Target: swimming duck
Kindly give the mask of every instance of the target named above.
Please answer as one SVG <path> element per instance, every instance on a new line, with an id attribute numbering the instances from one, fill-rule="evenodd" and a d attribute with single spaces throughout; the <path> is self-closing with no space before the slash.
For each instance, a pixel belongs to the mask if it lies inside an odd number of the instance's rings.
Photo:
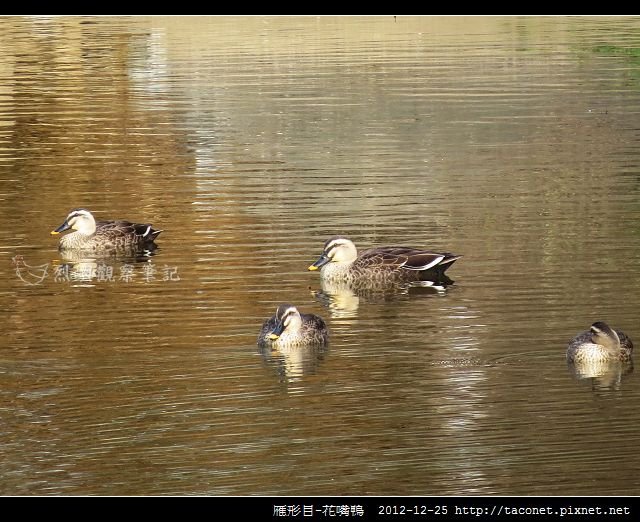
<path id="1" fill-rule="evenodd" d="M 290 304 L 281 304 L 277 309 L 275 315 L 264 322 L 258 337 L 258 345 L 262 347 L 267 346 L 277 347 L 286 346 L 323 345 L 328 342 L 329 335 L 327 327 L 323 319 L 317 315 L 300 313 L 296 307 Z"/>
<path id="2" fill-rule="evenodd" d="M 104 221 L 96 221 L 91 212 L 85 209 L 79 208 L 70 211 L 64 223 L 51 232 L 53 236 L 69 229 L 77 230 L 60 238 L 59 248 L 61 251 L 66 250 L 98 253 L 117 252 L 130 252 L 142 250 L 153 250 L 156 246 L 154 241 L 163 230 L 154 230 L 150 224 L 140 224 L 122 220 Z"/>
<path id="3" fill-rule="evenodd" d="M 567 361 L 577 363 L 612 362 L 616 361 L 625 362 L 630 361 L 633 349 L 633 345 L 631 339 L 619 330 L 615 330 L 604 322 L 598 321 L 591 325 L 590 330 L 580 333 L 570 341 L 567 350 Z"/>
<path id="4" fill-rule="evenodd" d="M 356 286 L 381 285 L 397 283 L 418 283 L 422 281 L 442 281 L 447 284 L 453 282 L 443 273 L 461 256 L 450 253 L 442 253 L 401 246 L 378 247 L 369 249 L 358 255 L 355 244 L 350 240 L 342 236 L 333 236 L 326 241 L 321 256 L 307 269 L 312 271 L 320 269 L 322 279 L 326 281 L 341 282 Z"/>

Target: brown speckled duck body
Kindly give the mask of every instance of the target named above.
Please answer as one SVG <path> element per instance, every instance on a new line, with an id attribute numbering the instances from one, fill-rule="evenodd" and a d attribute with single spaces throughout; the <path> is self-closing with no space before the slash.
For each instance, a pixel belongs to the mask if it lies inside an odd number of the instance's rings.
<path id="1" fill-rule="evenodd" d="M 317 315 L 300 313 L 296 306 L 289 304 L 281 304 L 277 309 L 275 315 L 264 322 L 258 337 L 258 345 L 262 347 L 269 346 L 276 348 L 281 347 L 287 347 L 321 345 L 327 344 L 329 339 L 329 332 L 323 319 Z"/>
<path id="2" fill-rule="evenodd" d="M 633 345 L 631 339 L 621 331 L 612 328 L 604 322 L 599 321 L 592 324 L 589 330 L 581 333 L 574 337 L 570 342 L 567 349 L 567 361 L 580 364 L 588 363 L 627 362 L 631 360 Z"/>
<path id="3" fill-rule="evenodd" d="M 309 268 L 309 270 L 320 270 L 322 280 L 337 283 L 344 283 L 353 287 L 372 287 L 408 283 L 419 283 L 423 281 L 440 281 L 444 283 L 452 282 L 444 273 L 461 256 L 446 252 L 437 252 L 402 246 L 391 246 L 370 248 L 359 255 L 355 245 L 352 241 L 342 236 L 333 236 L 325 242 L 322 254 Z"/>
<path id="4" fill-rule="evenodd" d="M 162 231 L 154 229 L 150 224 L 133 223 L 126 220 L 96 221 L 91 212 L 85 209 L 79 208 L 71 211 L 62 225 L 61 225 L 50 233 L 56 235 L 69 229 L 76 231 L 61 237 L 59 244 L 59 250 L 98 254 L 121 253 L 131 253 L 143 250 L 152 250 L 156 248 L 154 241 Z"/>

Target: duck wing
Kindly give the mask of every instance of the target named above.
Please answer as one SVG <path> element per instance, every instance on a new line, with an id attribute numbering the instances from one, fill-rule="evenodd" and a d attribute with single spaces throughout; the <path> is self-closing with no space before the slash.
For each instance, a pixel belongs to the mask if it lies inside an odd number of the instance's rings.
<path id="1" fill-rule="evenodd" d="M 151 224 L 146 224 L 134 223 L 124 220 L 114 220 L 110 221 L 98 221 L 95 226 L 100 233 L 115 236 L 134 236 L 145 241 L 152 241 L 163 231 L 153 229 Z"/>
<path id="2" fill-rule="evenodd" d="M 324 320 L 320 317 L 314 314 L 310 314 L 300 313 L 304 328 L 308 329 L 312 332 L 317 332 L 317 337 L 319 337 L 323 342 L 327 342 L 329 337 L 326 324 Z"/>
<path id="3" fill-rule="evenodd" d="M 430 269 L 440 265 L 452 263 L 460 257 L 449 253 L 441 253 L 422 250 L 409 247 L 395 246 L 390 247 L 381 247 L 370 249 L 362 253 L 355 263 L 360 267 L 365 267 L 386 265 L 411 270 L 422 271 Z"/>
<path id="4" fill-rule="evenodd" d="M 300 313 L 304 325 L 305 324 L 310 326 L 314 329 L 321 330 L 326 328 L 326 324 L 322 318 L 314 314 Z"/>
<path id="5" fill-rule="evenodd" d="M 631 340 L 626 334 L 619 330 L 616 330 L 616 334 L 617 333 L 620 340 L 620 343 L 621 347 L 625 348 L 631 352 L 633 349 L 633 344 Z"/>

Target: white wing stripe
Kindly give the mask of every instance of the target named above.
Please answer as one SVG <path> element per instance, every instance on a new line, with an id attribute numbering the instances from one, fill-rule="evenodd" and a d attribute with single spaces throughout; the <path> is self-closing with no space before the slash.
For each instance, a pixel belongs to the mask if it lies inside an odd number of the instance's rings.
<path id="1" fill-rule="evenodd" d="M 413 267 L 405 266 L 405 268 L 413 270 L 426 270 L 435 266 L 436 266 L 441 263 L 444 258 L 444 256 L 438 256 L 430 263 L 421 266 L 417 266 Z"/>

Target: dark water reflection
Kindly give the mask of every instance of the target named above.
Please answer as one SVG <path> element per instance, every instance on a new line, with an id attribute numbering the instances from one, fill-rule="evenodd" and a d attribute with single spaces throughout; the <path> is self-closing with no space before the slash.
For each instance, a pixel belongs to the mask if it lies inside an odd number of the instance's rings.
<path id="1" fill-rule="evenodd" d="M 635 495 L 640 488 L 638 446 L 640 384 L 631 367 L 575 369 L 565 363 L 568 340 L 596 320 L 607 320 L 640 339 L 640 239 L 639 18 L 523 17 L 272 17 L 2 17 L 0 23 L 0 313 L 4 333 L 0 348 L 0 494 L 138 495 L 143 494 Z M 448 272 L 453 284 L 373 294 L 323 287 L 317 275 L 306 270 L 327 237 L 344 234 L 363 247 L 399 244 L 464 255 Z M 134 259 L 63 259 L 49 231 L 74 207 L 90 207 L 98 218 L 150 222 L 164 230 L 153 255 Z M 255 342 L 263 321 L 283 301 L 325 317 L 332 334 L 326 350 L 260 351 Z"/>

